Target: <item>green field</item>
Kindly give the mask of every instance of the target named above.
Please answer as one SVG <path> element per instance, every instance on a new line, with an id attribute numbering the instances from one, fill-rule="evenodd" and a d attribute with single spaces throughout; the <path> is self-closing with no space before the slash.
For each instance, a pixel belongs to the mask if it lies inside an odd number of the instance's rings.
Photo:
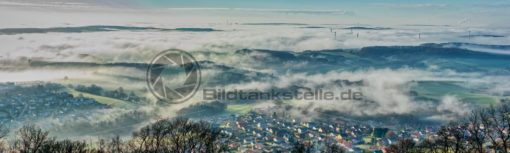
<path id="1" fill-rule="evenodd" d="M 133 104 L 130 103 L 126 101 L 121 100 L 103 96 L 96 95 L 88 93 L 77 91 L 73 89 L 67 88 L 67 91 L 71 94 L 76 97 L 81 96 L 93 99 L 102 104 L 104 104 L 113 107 L 131 108 L 134 107 Z"/>
<path id="2" fill-rule="evenodd" d="M 440 100 L 444 96 L 449 95 L 453 95 L 459 97 L 462 101 L 475 104 L 482 105 L 489 105 L 497 103 L 501 97 L 495 96 L 479 93 L 473 92 L 472 89 L 469 89 L 462 86 L 462 82 L 446 81 L 421 81 L 411 88 L 413 91 L 417 92 L 417 96 L 431 99 Z"/>
<path id="3" fill-rule="evenodd" d="M 254 105 L 252 104 L 229 104 L 227 107 L 227 111 L 234 113 L 243 114 L 250 112 L 253 108 Z"/>

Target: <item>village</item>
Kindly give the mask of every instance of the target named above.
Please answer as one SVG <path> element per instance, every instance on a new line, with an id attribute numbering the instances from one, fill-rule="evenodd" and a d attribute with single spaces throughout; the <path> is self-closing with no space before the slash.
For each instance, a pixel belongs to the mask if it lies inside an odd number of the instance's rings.
<path id="1" fill-rule="evenodd" d="M 397 130 L 383 127 L 376 127 L 340 121 L 332 122 L 304 122 L 286 117 L 279 117 L 276 113 L 272 115 L 268 115 L 251 112 L 244 115 L 232 115 L 230 119 L 225 119 L 221 125 L 222 132 L 230 137 L 228 144 L 229 150 L 236 150 L 240 152 L 285 152 L 294 148 L 296 143 L 300 142 L 315 151 L 320 151 L 323 147 L 331 145 L 336 145 L 348 152 L 384 152 L 388 146 L 402 139 L 411 139 L 416 142 L 420 142 L 435 134 L 435 129 L 431 128 L 416 129 L 410 128 Z"/>
<path id="2" fill-rule="evenodd" d="M 21 121 L 28 121 L 37 119 L 50 117 L 57 118 L 64 117 L 67 115 L 77 115 L 81 114 L 86 115 L 83 111 L 88 110 L 85 108 L 107 108 L 108 106 L 97 102 L 93 99 L 84 97 L 76 96 L 76 97 L 69 93 L 61 90 L 65 87 L 60 85 L 51 83 L 26 86 L 21 84 L 7 83 L 1 83 L 2 90 L 6 90 L 0 96 L 0 124 L 9 124 Z"/>

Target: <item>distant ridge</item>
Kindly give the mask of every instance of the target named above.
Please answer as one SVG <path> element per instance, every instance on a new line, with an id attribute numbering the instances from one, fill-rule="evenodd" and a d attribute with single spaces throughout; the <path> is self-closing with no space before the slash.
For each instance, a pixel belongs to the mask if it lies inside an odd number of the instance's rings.
<path id="1" fill-rule="evenodd" d="M 396 55 L 400 56 L 404 55 L 421 56 L 435 56 L 457 58 L 482 58 L 505 59 L 510 59 L 510 45 L 488 45 L 454 42 L 449 43 L 428 43 L 417 46 L 376 46 L 364 47 L 360 49 L 358 54 L 368 56 L 385 56 Z M 509 55 L 505 53 L 501 51 L 495 52 L 485 51 L 481 51 L 485 49 L 500 50 L 508 50 Z"/>
<path id="2" fill-rule="evenodd" d="M 348 27 L 343 29 L 356 30 L 389 30 L 392 28 L 380 27 L 366 27 L 357 26 L 353 27 Z"/>
<path id="3" fill-rule="evenodd" d="M 242 25 L 271 25 L 275 26 L 282 25 L 297 26 L 305 26 L 309 24 L 301 23 L 242 23 Z"/>
<path id="4" fill-rule="evenodd" d="M 449 42 L 447 43 L 428 43 L 420 45 L 422 46 L 428 46 L 439 47 L 448 48 L 452 48 L 456 47 L 457 48 L 465 46 L 478 47 L 488 48 L 493 49 L 502 49 L 509 50 L 510 53 L 510 45 L 499 45 L 481 44 L 472 43 L 458 42 Z"/>
<path id="5" fill-rule="evenodd" d="M 501 38 L 506 37 L 502 35 L 486 34 L 475 34 L 473 35 L 467 35 L 459 36 L 465 38 L 476 37 L 480 37 L 495 38 Z"/>
<path id="6" fill-rule="evenodd" d="M 174 31 L 197 32 L 205 32 L 222 31 L 211 28 L 181 28 L 169 29 L 165 28 L 147 27 L 124 26 L 101 25 L 92 25 L 90 26 L 65 27 L 36 28 L 8 28 L 0 29 L 0 35 L 12 35 L 16 34 L 39 33 L 49 33 L 53 32 L 58 33 L 75 33 L 94 32 L 98 32 L 119 31 Z"/>

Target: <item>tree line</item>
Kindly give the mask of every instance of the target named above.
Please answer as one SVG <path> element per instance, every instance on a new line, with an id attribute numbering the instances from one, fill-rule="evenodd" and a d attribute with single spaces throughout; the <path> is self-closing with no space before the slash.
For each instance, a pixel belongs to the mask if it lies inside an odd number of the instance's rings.
<path id="1" fill-rule="evenodd" d="M 65 140 L 60 140 L 50 136 L 48 132 L 32 124 L 25 125 L 15 132 L 16 137 L 13 143 L 7 143 L 4 139 L 7 135 L 6 128 L 1 128 L 0 137 L 0 152 L 25 153 L 166 153 L 189 152 L 210 153 L 225 152 L 227 148 L 225 143 L 221 142 L 225 140 L 219 129 L 204 121 L 194 122 L 188 119 L 180 118 L 171 120 L 169 119 L 160 120 L 144 127 L 133 133 L 132 137 L 126 140 L 122 139 L 118 136 L 108 139 L 100 139 L 96 142 L 92 143 L 88 143 L 84 141 L 63 139 Z"/>
<path id="2" fill-rule="evenodd" d="M 498 105 L 485 108 L 481 108 L 473 111 L 464 118 L 458 121 L 447 124 L 443 126 L 433 135 L 421 142 L 417 142 L 407 139 L 400 140 L 387 148 L 389 152 L 396 153 L 490 153 L 494 152 L 499 153 L 508 153 L 510 145 L 510 105 L 507 103 L 501 103 Z"/>

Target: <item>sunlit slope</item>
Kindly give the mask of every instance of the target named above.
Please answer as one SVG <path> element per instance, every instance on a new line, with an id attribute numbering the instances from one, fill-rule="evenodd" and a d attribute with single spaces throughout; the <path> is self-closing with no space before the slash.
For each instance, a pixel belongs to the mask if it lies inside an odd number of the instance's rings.
<path id="1" fill-rule="evenodd" d="M 76 97 L 81 96 L 88 98 L 91 98 L 102 104 L 104 104 L 113 107 L 132 108 L 134 107 L 134 105 L 126 101 L 121 100 L 113 98 L 102 96 L 92 94 L 83 92 L 77 91 L 73 89 L 67 88 L 67 91 L 71 94 Z"/>

